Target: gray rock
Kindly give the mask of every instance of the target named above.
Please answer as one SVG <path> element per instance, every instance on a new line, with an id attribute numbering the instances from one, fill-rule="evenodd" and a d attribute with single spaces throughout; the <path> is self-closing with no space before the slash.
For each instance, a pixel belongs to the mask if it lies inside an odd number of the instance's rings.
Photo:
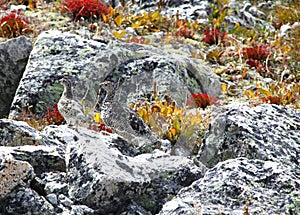
<path id="1" fill-rule="evenodd" d="M 49 202 L 53 205 L 57 205 L 58 204 L 58 200 L 56 194 L 48 194 L 46 197 Z"/>
<path id="2" fill-rule="evenodd" d="M 95 214 L 94 210 L 84 205 L 72 205 L 71 208 L 71 210 L 66 210 L 62 213 L 60 214 L 63 215 L 91 215 Z"/>
<path id="3" fill-rule="evenodd" d="M 106 135 L 85 129 L 80 127 L 79 134 L 79 140 L 69 143 L 67 151 L 67 173 L 69 186 L 69 195 L 72 200 L 88 206 L 93 209 L 99 214 L 116 214 L 126 211 L 129 202 L 134 202 L 145 210 L 153 213 L 157 213 L 163 204 L 178 192 L 182 187 L 187 186 L 202 176 L 206 170 L 205 166 L 198 167 L 193 164 L 190 159 L 178 156 L 170 156 L 162 152 L 157 152 L 153 154 L 144 154 L 133 157 L 126 156 L 120 153 L 117 149 L 112 147 L 107 144 L 115 135 Z"/>
<path id="4" fill-rule="evenodd" d="M 67 182 L 66 173 L 64 172 L 46 172 L 41 175 L 41 178 L 44 182 L 44 190 L 46 194 L 50 194 L 54 193 L 58 195 L 58 194 L 62 194 L 67 195 L 68 193 L 68 186 Z"/>
<path id="5" fill-rule="evenodd" d="M 9 194 L 17 187 L 29 187 L 30 184 L 34 177 L 35 176 L 33 167 L 27 162 L 25 161 L 15 160 L 10 153 L 7 153 L 3 148 L 5 147 L 0 147 L 1 152 L 0 153 L 0 199 L 4 200 L 7 196 Z"/>
<path id="6" fill-rule="evenodd" d="M 218 163 L 215 167 L 207 171 L 204 177 L 196 181 L 188 187 L 181 190 L 177 196 L 165 204 L 159 215 L 198 214 L 204 214 L 208 215 L 219 214 L 230 215 L 234 214 L 239 215 L 249 214 L 253 215 L 266 214 L 300 214 L 300 208 L 299 202 L 300 196 L 300 185 L 299 178 L 292 173 L 290 169 L 278 163 L 270 161 L 253 160 L 249 160 L 245 158 L 238 158 Z"/>
<path id="7" fill-rule="evenodd" d="M 148 95 L 153 90 L 153 81 L 157 80 L 160 94 L 168 93 L 177 101 L 178 105 L 182 104 L 186 102 L 186 97 L 192 92 L 206 91 L 211 95 L 217 97 L 221 92 L 221 88 L 219 78 L 208 68 L 202 65 L 198 61 L 179 55 L 164 51 L 154 47 L 136 44 L 127 44 L 119 41 L 91 40 L 87 40 L 68 33 L 62 33 L 54 31 L 42 33 L 38 38 L 30 57 L 29 62 L 11 107 L 10 118 L 15 119 L 22 118 L 22 109 L 26 110 L 28 106 L 32 106 L 32 111 L 37 112 L 43 112 L 54 103 L 57 103 L 62 93 L 63 87 L 55 81 L 68 74 L 73 83 L 74 93 L 73 91 L 74 99 L 79 101 L 83 99 L 87 109 L 94 107 L 98 99 L 99 82 L 110 79 L 121 86 L 116 94 L 121 103 L 126 105 Z"/>
<path id="8" fill-rule="evenodd" d="M 32 44 L 31 40 L 23 36 L 8 40 L 6 42 L 0 43 L 0 118 L 3 118 L 4 116 L 8 116 L 10 105 L 13 100 L 14 95 L 25 68 L 30 52 L 32 49 Z"/>
<path id="9" fill-rule="evenodd" d="M 300 173 L 300 116 L 299 111 L 293 109 L 285 108 L 281 106 L 265 104 L 254 107 L 250 107 L 245 104 L 232 104 L 227 106 L 221 107 L 212 114 L 212 119 L 210 128 L 199 151 L 198 158 L 202 163 L 209 167 L 213 167 L 219 162 L 232 158 L 245 157 L 252 159 L 269 160 L 280 163 L 292 168 L 299 177 Z"/>
<path id="10" fill-rule="evenodd" d="M 53 140 L 35 129 L 29 126 L 26 122 L 22 121 L 18 121 L 6 119 L 0 119 L 0 146 L 15 146 L 34 145 L 55 146 L 56 146 L 62 150 L 59 151 L 64 151 L 64 146 L 61 142 L 54 140 Z"/>
<path id="11" fill-rule="evenodd" d="M 29 188 L 20 188 L 9 194 L 9 196 L 5 199 L 6 205 L 6 206 L 3 212 L 5 214 L 19 214 L 30 215 L 51 214 L 55 214 L 53 206 L 42 196 L 38 195 L 38 193 L 33 190 Z"/>
<path id="12" fill-rule="evenodd" d="M 73 205 L 73 201 L 66 196 L 62 194 L 61 193 L 58 197 L 59 203 L 60 203 L 66 207 L 71 207 Z"/>
<path id="13" fill-rule="evenodd" d="M 151 213 L 150 212 L 145 210 L 145 209 L 141 207 L 137 204 L 133 202 L 134 203 L 132 203 L 125 208 L 126 209 L 119 214 L 122 215 L 133 215 L 131 214 L 138 215 L 151 215 Z"/>
<path id="14" fill-rule="evenodd" d="M 38 145 L 40 146 L 31 146 L 9 147 L 0 147 L 0 153 L 2 154 L 9 153 L 12 157 L 14 159 L 22 161 L 27 161 L 34 169 L 35 173 L 39 176 L 43 173 L 48 172 L 62 171 L 66 171 L 66 165 L 64 157 L 60 155 L 55 147 L 42 146 Z"/>
<path id="15" fill-rule="evenodd" d="M 140 0 L 135 0 L 136 4 L 130 9 L 136 14 L 149 11 L 152 12 L 157 11 L 159 7 L 159 2 L 163 2 L 163 6 L 160 10 L 160 13 L 167 17 L 173 17 L 178 15 L 179 19 L 191 21 L 196 21 L 203 24 L 208 24 L 213 11 L 212 4 L 217 4 L 216 1 L 186 0 L 182 1 L 174 0 L 163 1 L 153 0 L 148 1 Z M 238 23 L 242 26 L 250 28 L 257 27 L 257 26 L 271 29 L 275 29 L 266 21 L 266 15 L 261 11 L 250 3 L 244 1 L 244 2 L 233 0 L 226 4 L 221 1 L 221 8 L 227 6 L 227 13 L 229 10 L 232 11 L 225 16 L 224 23 L 227 23 L 228 27 L 231 28 Z"/>

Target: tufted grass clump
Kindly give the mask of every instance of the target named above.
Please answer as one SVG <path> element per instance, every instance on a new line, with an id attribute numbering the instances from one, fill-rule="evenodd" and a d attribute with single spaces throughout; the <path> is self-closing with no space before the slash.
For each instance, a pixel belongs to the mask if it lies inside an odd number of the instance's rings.
<path id="1" fill-rule="evenodd" d="M 219 29 L 213 28 L 209 29 L 208 27 L 205 32 L 205 36 L 202 41 L 209 44 L 209 45 L 220 44 L 218 43 L 223 43 L 226 36 L 226 34 L 225 32 L 221 32 Z"/>
<path id="2" fill-rule="evenodd" d="M 278 4 L 274 7 L 274 9 L 270 14 L 272 18 L 274 23 L 280 23 L 285 24 L 289 23 L 292 24 L 296 22 L 300 22 L 300 4 L 295 2 L 296 3 L 288 5 Z"/>
<path id="3" fill-rule="evenodd" d="M 255 67 L 257 70 L 259 72 L 264 69 L 264 63 L 268 58 L 272 56 L 272 54 L 270 50 L 270 46 L 266 45 L 257 45 L 253 46 L 245 48 L 242 49 L 242 54 L 245 59 L 246 59 L 246 63 L 252 67 Z"/>
<path id="4" fill-rule="evenodd" d="M 0 18 L 0 37 L 12 38 L 17 37 L 24 34 L 29 33 L 31 30 L 30 22 L 25 17 L 21 12 L 20 12 L 13 11 L 8 14 L 5 15 Z"/>
<path id="5" fill-rule="evenodd" d="M 166 94 L 162 96 L 158 96 L 156 82 L 154 82 L 154 87 L 153 92 L 152 101 L 146 101 L 143 103 L 138 102 L 129 106 L 139 114 L 139 115 L 150 128 L 154 132 L 162 139 L 167 139 L 174 145 L 176 144 L 178 139 L 182 136 L 191 144 L 195 144 L 190 148 L 195 148 L 194 146 L 199 144 L 202 140 L 203 134 L 207 130 L 208 126 L 209 117 L 204 117 L 198 108 L 191 109 L 187 106 L 181 107 L 177 107 L 176 102 L 172 100 L 170 96 Z"/>
<path id="6" fill-rule="evenodd" d="M 244 90 L 244 93 L 247 97 L 250 100 L 256 105 L 262 103 L 274 104 L 284 106 L 288 106 L 292 108 L 299 109 L 300 105 L 299 100 L 300 102 L 300 84 L 298 83 L 275 82 L 271 83 L 264 86 L 256 84 L 257 89 L 255 93 L 251 90 Z"/>
<path id="7" fill-rule="evenodd" d="M 52 104 L 52 107 L 47 108 L 47 110 L 45 113 L 41 114 L 37 114 L 32 110 L 32 106 L 30 106 L 29 105 L 28 110 L 23 109 L 22 112 L 23 117 L 23 121 L 27 122 L 28 125 L 38 130 L 41 130 L 45 128 L 46 126 L 51 125 L 60 125 L 64 123 L 65 121 L 63 117 L 58 110 L 58 108 L 57 104 Z"/>
<path id="8" fill-rule="evenodd" d="M 207 108 L 209 106 L 216 104 L 218 104 L 217 100 L 218 99 L 212 96 L 207 93 L 203 93 L 197 92 L 199 93 L 192 93 L 191 96 L 191 100 L 189 100 L 187 101 L 188 105 L 193 106 L 199 107 L 203 109 Z"/>

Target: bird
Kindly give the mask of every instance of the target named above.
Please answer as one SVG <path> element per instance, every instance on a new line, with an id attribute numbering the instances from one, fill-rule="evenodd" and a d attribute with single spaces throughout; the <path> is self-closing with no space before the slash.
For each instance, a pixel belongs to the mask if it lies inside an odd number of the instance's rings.
<path id="1" fill-rule="evenodd" d="M 114 100 L 116 90 L 115 83 L 108 81 L 100 83 L 100 88 L 103 89 L 106 94 L 102 102 L 101 106 L 101 110 L 100 114 L 101 120 L 105 125 L 109 127 L 116 133 L 121 136 L 126 140 L 136 146 L 138 146 L 138 149 L 142 152 L 150 152 L 161 147 L 161 141 L 157 135 L 153 133 L 140 116 L 132 109 L 120 103 L 115 99 Z"/>
<path id="2" fill-rule="evenodd" d="M 72 83 L 68 76 L 64 76 L 60 81 L 63 86 L 64 86 L 64 90 L 60 99 L 57 105 L 59 111 L 64 118 L 68 126 L 77 126 L 81 123 L 85 122 L 86 118 L 82 105 L 77 101 L 73 98 L 72 89 Z"/>

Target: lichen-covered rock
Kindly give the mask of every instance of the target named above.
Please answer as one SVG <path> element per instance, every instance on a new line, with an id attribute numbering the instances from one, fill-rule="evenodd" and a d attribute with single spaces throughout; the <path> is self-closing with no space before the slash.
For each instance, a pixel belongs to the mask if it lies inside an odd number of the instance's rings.
<path id="1" fill-rule="evenodd" d="M 21 160 L 15 159 L 12 154 L 12 150 L 7 149 L 7 147 L 0 147 L 0 210 L 0 214 L 38 214 L 45 213 L 53 211 L 53 207 L 41 196 L 35 191 L 30 188 L 32 183 L 35 176 L 34 169 L 28 162 Z"/>
<path id="2" fill-rule="evenodd" d="M 29 186 L 31 181 L 34 177 L 35 176 L 33 167 L 27 162 L 26 161 L 16 160 L 10 154 L 3 151 L 3 147 L 1 147 L 0 158 L 0 199 L 4 199 L 8 194 L 12 192 L 14 188 L 19 187 L 27 187 Z"/>
<path id="3" fill-rule="evenodd" d="M 63 149 L 63 144 L 60 142 L 52 140 L 45 135 L 33 128 L 29 126 L 26 122 L 22 121 L 18 121 L 7 119 L 0 119 L 0 146 L 14 146 L 35 145 L 54 146 L 56 145 Z"/>
<path id="4" fill-rule="evenodd" d="M 76 203 L 84 204 L 92 208 L 99 214 L 117 214 L 125 211 L 129 203 L 135 203 L 149 212 L 154 213 L 158 213 L 163 203 L 167 201 L 178 192 L 181 188 L 190 184 L 202 176 L 206 170 L 203 166 L 198 167 L 193 164 L 190 159 L 178 156 L 170 156 L 162 152 L 157 152 L 153 154 L 144 154 L 133 157 L 125 156 L 116 148 L 108 144 L 112 137 L 101 134 L 82 128 L 79 131 L 78 140 L 69 143 L 67 153 L 67 174 L 69 186 L 69 195 L 72 201 Z"/>
<path id="5" fill-rule="evenodd" d="M 61 194 L 66 195 L 68 195 L 68 189 L 67 176 L 66 172 L 46 172 L 41 175 L 42 184 L 44 184 L 43 189 L 46 195 L 50 195 L 55 193 L 57 195 Z"/>
<path id="6" fill-rule="evenodd" d="M 175 198 L 165 204 L 159 215 L 198 214 L 205 214 L 209 215 L 218 214 L 230 215 L 233 214 L 240 215 L 249 214 L 253 215 L 266 214 L 300 214 L 300 183 L 299 178 L 292 173 L 290 169 L 278 163 L 270 161 L 253 160 L 249 160 L 245 158 L 237 158 L 218 163 L 215 167 L 207 171 L 203 178 L 196 181 L 188 187 L 181 190 Z"/>
<path id="7" fill-rule="evenodd" d="M 252 28 L 257 25 L 262 27 L 273 28 L 265 20 L 266 16 L 260 9 L 248 2 L 244 2 L 233 0 L 226 4 L 223 2 L 218 3 L 214 1 L 192 0 L 194 1 L 186 0 L 181 1 L 175 0 L 162 1 L 156 0 L 136 0 L 134 6 L 129 8 L 136 14 L 141 13 L 144 11 L 149 11 L 153 12 L 159 9 L 161 14 L 165 16 L 170 17 L 178 16 L 179 19 L 192 21 L 194 20 L 200 23 L 208 23 L 209 17 L 212 17 L 212 13 L 218 9 L 220 14 L 222 13 L 221 9 L 227 10 L 232 12 L 227 12 L 224 23 L 225 21 L 231 27 L 238 23 L 242 26 Z M 212 5 L 215 5 L 215 8 L 212 8 Z M 127 3 L 131 2 L 128 0 Z"/>
<path id="8" fill-rule="evenodd" d="M 8 40 L 6 42 L 0 43 L 0 119 L 8 115 L 10 109 L 10 105 L 13 100 L 14 95 L 19 83 L 26 65 L 30 52 L 32 49 L 32 44 L 31 40 L 23 36 Z"/>
<path id="9" fill-rule="evenodd" d="M 63 88 L 57 81 L 65 75 L 69 75 L 74 85 L 73 90 L 74 99 L 79 101 L 83 99 L 86 107 L 94 107 L 98 99 L 99 83 L 106 79 L 112 80 L 120 86 L 116 93 L 117 97 L 125 105 L 141 97 L 146 97 L 152 92 L 153 86 L 153 81 L 157 79 L 158 89 L 161 94 L 167 93 L 171 95 L 179 105 L 186 102 L 186 97 L 192 92 L 200 91 L 207 92 L 211 95 L 217 97 L 221 92 L 221 86 L 218 78 L 209 68 L 204 66 L 196 60 L 172 53 L 150 46 L 135 44 L 129 44 L 118 41 L 94 40 L 87 40 L 71 34 L 52 31 L 43 33 L 39 36 L 31 53 L 27 67 L 16 93 L 11 109 L 9 117 L 13 119 L 22 118 L 22 109 L 27 110 L 29 105 L 35 111 L 43 112 L 54 103 L 57 103 L 61 95 Z"/>
<path id="10" fill-rule="evenodd" d="M 38 193 L 33 190 L 29 188 L 20 188 L 9 194 L 5 200 L 6 204 L 5 211 L 4 209 L 4 214 L 15 214 L 33 215 L 48 214 L 57 214 L 55 213 L 54 212 L 54 208 L 44 197 L 39 195 Z"/>
<path id="11" fill-rule="evenodd" d="M 211 125 L 200 149 L 197 158 L 204 164 L 209 167 L 213 167 L 219 162 L 232 158 L 245 157 L 252 159 L 269 160 L 280 163 L 292 168 L 292 170 L 300 177 L 300 112 L 293 109 L 285 108 L 281 106 L 265 104 L 254 107 L 251 107 L 245 104 L 232 104 L 221 108 L 212 113 L 212 118 Z"/>
<path id="12" fill-rule="evenodd" d="M 59 154 L 57 149 L 55 147 L 41 146 L 21 146 L 19 147 L 0 147 L 0 153 L 9 153 L 15 160 L 26 161 L 34 168 L 34 171 L 38 176 L 42 174 L 42 173 L 49 172 L 61 171 L 62 172 L 66 171 L 66 167 L 65 158 Z"/>

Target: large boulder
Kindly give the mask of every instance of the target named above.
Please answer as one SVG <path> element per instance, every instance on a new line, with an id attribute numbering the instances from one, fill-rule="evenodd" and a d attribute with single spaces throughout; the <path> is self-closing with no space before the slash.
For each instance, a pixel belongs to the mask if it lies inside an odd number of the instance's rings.
<path id="1" fill-rule="evenodd" d="M 169 201 L 180 189 L 189 185 L 203 176 L 207 168 L 203 165 L 196 166 L 191 159 L 179 156 L 171 156 L 162 151 L 157 150 L 150 154 L 143 154 L 136 156 L 137 153 L 133 146 L 117 135 L 104 132 L 97 132 L 80 126 L 77 131 L 65 126 L 48 126 L 40 133 L 24 123 L 5 119 L 3 128 L 8 127 L 11 135 L 9 138 L 10 142 L 25 134 L 32 139 L 43 139 L 34 145 L 6 146 L 0 146 L 0 214 L 104 214 L 130 214 L 135 211 L 144 214 L 154 214 L 159 212 L 165 202 Z"/>
<path id="2" fill-rule="evenodd" d="M 56 141 L 51 140 L 53 139 L 48 138 L 40 132 L 30 126 L 26 122 L 22 121 L 16 121 L 8 119 L 0 119 L 0 146 L 14 146 L 35 145 L 45 145 L 43 146 L 60 145 L 63 149 L 63 146 L 60 142 Z"/>
<path id="3" fill-rule="evenodd" d="M 190 186 L 181 190 L 175 198 L 165 204 L 159 215 L 196 214 L 222 214 L 226 215 L 237 214 L 241 215 L 246 214 L 300 214 L 299 202 L 300 196 L 300 183 L 299 178 L 292 173 L 291 169 L 281 164 L 272 161 L 252 160 L 244 158 L 237 158 L 218 163 L 215 167 L 207 171 L 204 177 L 196 181 Z"/>
<path id="4" fill-rule="evenodd" d="M 12 101 L 20 80 L 25 69 L 29 55 L 32 49 L 32 41 L 28 38 L 23 36 L 8 40 L 6 42 L 0 43 L 0 118 L 3 118 L 4 116 L 8 116 L 10 108 Z"/>
<path id="5" fill-rule="evenodd" d="M 81 128 L 78 135 L 79 139 L 69 144 L 67 152 L 67 174 L 69 185 L 69 197 L 76 203 L 84 204 L 92 208 L 100 214 L 119 214 L 129 209 L 128 205 L 141 207 L 150 214 L 158 213 L 164 203 L 169 200 L 182 188 L 190 184 L 202 176 L 206 170 L 205 166 L 197 167 L 190 159 L 179 156 L 171 156 L 161 151 L 157 151 L 152 154 L 144 154 L 133 157 L 124 155 L 111 144 L 116 135 L 110 135 L 108 136 Z"/>
<path id="6" fill-rule="evenodd" d="M 38 38 L 30 55 L 28 65 L 18 88 L 13 102 L 11 107 L 10 118 L 15 119 L 22 118 L 22 111 L 27 110 L 29 106 L 33 112 L 37 111 L 44 112 L 53 104 L 58 102 L 63 89 L 61 85 L 57 83 L 57 80 L 68 74 L 73 82 L 75 99 L 84 101 L 85 106 L 89 107 L 93 107 L 97 101 L 97 94 L 99 90 L 99 83 L 105 80 L 110 80 L 115 82 L 119 87 L 116 93 L 116 97 L 122 104 L 127 105 L 139 98 L 143 98 L 152 93 L 153 85 L 153 80 L 157 81 L 158 89 L 161 94 L 167 93 L 173 97 L 179 105 L 185 103 L 188 95 L 195 92 L 206 92 L 213 96 L 217 97 L 221 92 L 221 88 L 219 78 L 207 67 L 202 65 L 199 61 L 150 46 L 135 44 L 129 44 L 118 41 L 108 41 L 99 39 L 95 40 L 89 40 L 67 33 L 63 33 L 55 31 L 49 31 L 41 34 Z"/>
<path id="7" fill-rule="evenodd" d="M 38 146 L 0 147 L 0 202 L 0 214 L 36 214 L 47 213 L 54 211 L 54 207 L 46 200 L 45 196 L 41 195 L 34 185 L 35 178 L 44 172 L 55 171 L 65 171 L 66 166 L 65 161 L 55 150 L 56 149 L 41 145 Z"/>
<path id="8" fill-rule="evenodd" d="M 275 105 L 265 104 L 254 107 L 244 104 L 233 103 L 229 105 L 213 108 L 211 116 L 211 123 L 195 161 L 205 165 L 210 168 L 206 173 L 204 177 L 194 182 L 191 186 L 182 189 L 174 199 L 165 204 L 160 214 L 217 214 L 298 214 L 300 210 L 299 206 L 300 192 L 299 172 L 300 148 L 300 124 L 299 111 Z"/>
<path id="9" fill-rule="evenodd" d="M 233 104 L 219 108 L 212 114 L 211 125 L 207 134 L 204 139 L 198 154 L 197 159 L 208 167 L 213 167 L 220 162 L 231 158 L 246 157 L 249 159 L 269 160 L 280 163 L 292 168 L 292 170 L 300 177 L 300 113 L 296 110 L 275 105 L 265 104 L 254 107 L 251 107 L 246 104 Z"/>

